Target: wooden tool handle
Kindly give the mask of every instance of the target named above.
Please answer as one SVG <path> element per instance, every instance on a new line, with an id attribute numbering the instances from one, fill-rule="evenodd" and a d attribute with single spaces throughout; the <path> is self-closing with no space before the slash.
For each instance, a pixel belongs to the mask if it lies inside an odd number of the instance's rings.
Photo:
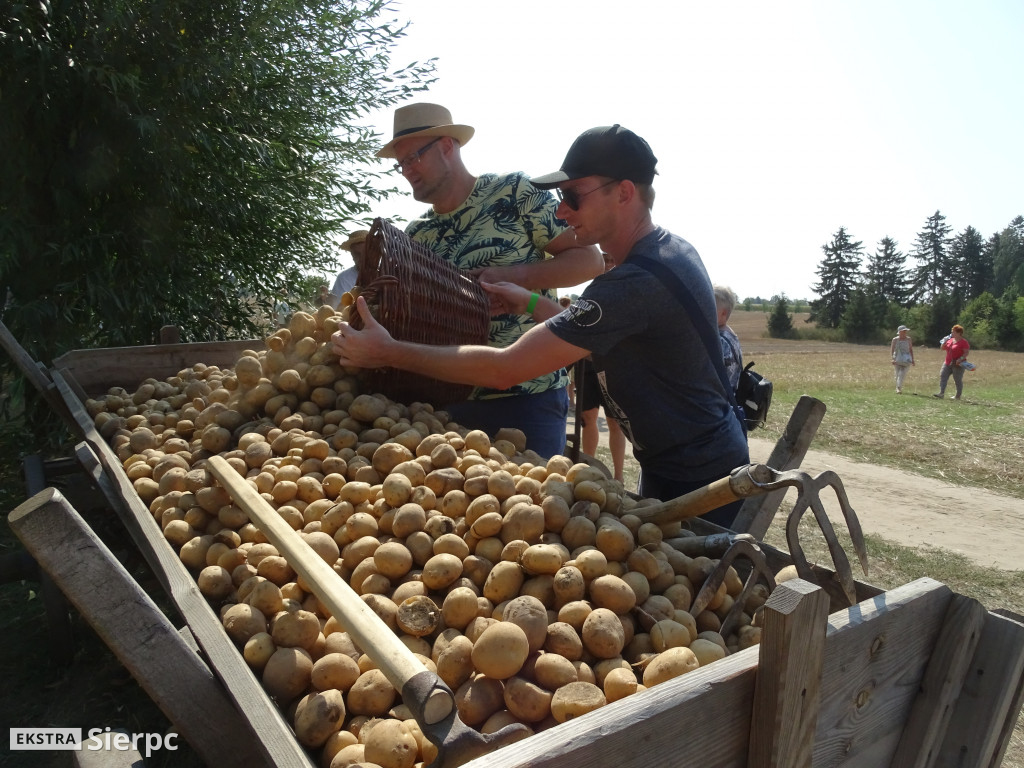
<path id="1" fill-rule="evenodd" d="M 761 486 L 774 476 L 774 470 L 761 463 L 738 468 L 729 475 L 677 498 L 657 505 L 637 508 L 630 512 L 645 522 L 660 524 L 675 522 L 702 515 L 723 505 L 751 496 L 766 492 Z"/>
<path id="2" fill-rule="evenodd" d="M 397 690 L 401 691 L 408 680 L 426 669 L 384 622 L 333 569 L 315 552 L 302 539 L 259 494 L 255 489 L 220 456 L 211 456 L 208 464 L 210 471 L 286 560 L 351 636 L 356 643 L 373 661 Z M 428 724 L 439 722 L 450 714 L 455 704 L 451 695 L 443 689 L 435 689 L 423 711 Z"/>

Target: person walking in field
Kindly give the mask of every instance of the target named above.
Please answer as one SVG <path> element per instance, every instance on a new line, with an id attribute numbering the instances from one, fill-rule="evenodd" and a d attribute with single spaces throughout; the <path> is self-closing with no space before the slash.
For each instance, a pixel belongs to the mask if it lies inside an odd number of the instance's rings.
<path id="1" fill-rule="evenodd" d="M 961 399 L 963 387 L 964 365 L 967 361 L 970 345 L 963 335 L 965 330 L 962 325 L 957 324 L 952 327 L 950 336 L 943 340 L 941 346 L 946 352 L 945 360 L 940 372 L 940 391 L 933 396 L 937 398 L 944 398 L 945 390 L 949 379 L 952 374 L 956 390 L 955 400 Z"/>
<path id="2" fill-rule="evenodd" d="M 904 325 L 899 325 L 898 330 L 898 335 L 892 339 L 890 350 L 895 379 L 896 393 L 901 395 L 904 381 L 910 366 L 915 366 L 913 346 L 912 340 L 909 336 L 909 329 Z"/>

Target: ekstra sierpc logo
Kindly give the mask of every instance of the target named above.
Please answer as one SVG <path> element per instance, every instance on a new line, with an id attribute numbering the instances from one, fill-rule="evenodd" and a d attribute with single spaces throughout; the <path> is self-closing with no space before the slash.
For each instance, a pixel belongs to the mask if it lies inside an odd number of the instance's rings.
<path id="1" fill-rule="evenodd" d="M 161 748 L 173 751 L 178 749 L 178 734 L 172 731 L 166 734 L 150 733 L 140 733 L 130 734 L 108 728 L 89 728 L 86 739 L 82 740 L 82 728 L 10 728 L 10 751 L 124 751 L 133 750 L 142 754 L 147 758 Z"/>

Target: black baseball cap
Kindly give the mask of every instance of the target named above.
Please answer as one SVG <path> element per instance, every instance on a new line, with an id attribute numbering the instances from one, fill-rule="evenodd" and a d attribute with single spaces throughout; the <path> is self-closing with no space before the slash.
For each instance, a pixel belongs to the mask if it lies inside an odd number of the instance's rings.
<path id="1" fill-rule="evenodd" d="M 531 179 L 531 183 L 540 189 L 550 189 L 563 182 L 588 176 L 603 176 L 618 180 L 629 180 L 635 183 L 650 184 L 653 180 L 657 159 L 646 141 L 631 131 L 617 124 L 589 129 L 580 135 L 571 146 L 559 171 Z"/>

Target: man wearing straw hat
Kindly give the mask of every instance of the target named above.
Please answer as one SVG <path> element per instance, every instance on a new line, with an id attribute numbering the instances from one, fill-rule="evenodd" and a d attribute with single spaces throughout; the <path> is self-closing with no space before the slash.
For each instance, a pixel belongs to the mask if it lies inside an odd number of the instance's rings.
<path id="1" fill-rule="evenodd" d="M 369 230 L 355 230 L 341 246 L 342 249 L 351 252 L 353 259 L 353 266 L 341 271 L 336 278 L 331 289 L 329 297 L 332 307 L 339 309 L 342 295 L 352 289 L 356 282 L 365 251 L 365 243 Z"/>
<path id="2" fill-rule="evenodd" d="M 711 283 L 700 257 L 690 244 L 651 222 L 656 159 L 646 141 L 618 124 L 587 130 L 572 145 L 559 171 L 532 180 L 537 187 L 557 188 L 561 201 L 558 212 L 576 232 L 579 243 L 599 243 L 613 267 L 594 279 L 568 310 L 513 283 L 485 284 L 497 307 L 512 312 L 529 311 L 538 323 L 512 346 L 502 349 L 479 346 L 429 346 L 396 341 L 371 317 L 364 299 L 355 304 L 366 326 L 359 332 L 344 323 L 331 339 L 341 364 L 365 367 L 392 366 L 449 381 L 501 387 L 524 373 L 531 376 L 567 365 L 592 354 L 607 415 L 619 422 L 641 467 L 640 494 L 668 500 L 722 478 L 734 468 L 749 463 L 747 443 L 727 385 L 717 333 L 716 308 Z M 738 512 L 739 502 L 709 512 L 705 517 L 728 528 Z"/>
<path id="3" fill-rule="evenodd" d="M 461 148 L 475 135 L 473 127 L 453 123 L 449 110 L 437 104 L 415 103 L 399 108 L 394 115 L 394 135 L 376 156 L 396 159 L 395 167 L 409 183 L 415 200 L 430 204 L 431 208 L 405 228 L 408 235 L 436 254 L 486 282 L 508 281 L 556 301 L 555 288 L 577 285 L 599 274 L 604 267 L 597 248 L 578 244 L 572 229 L 556 216 L 557 202 L 553 196 L 531 184 L 525 173 L 471 175 L 462 161 Z M 545 457 L 563 452 L 566 433 L 568 373 L 563 369 L 544 371 L 501 387 L 477 387 L 465 403 L 443 404 L 454 420 L 467 427 L 481 429 L 493 436 L 502 427 L 518 428 L 526 434 L 529 447 Z M 538 323 L 528 311 L 492 316 L 489 345 L 506 348 Z"/>

